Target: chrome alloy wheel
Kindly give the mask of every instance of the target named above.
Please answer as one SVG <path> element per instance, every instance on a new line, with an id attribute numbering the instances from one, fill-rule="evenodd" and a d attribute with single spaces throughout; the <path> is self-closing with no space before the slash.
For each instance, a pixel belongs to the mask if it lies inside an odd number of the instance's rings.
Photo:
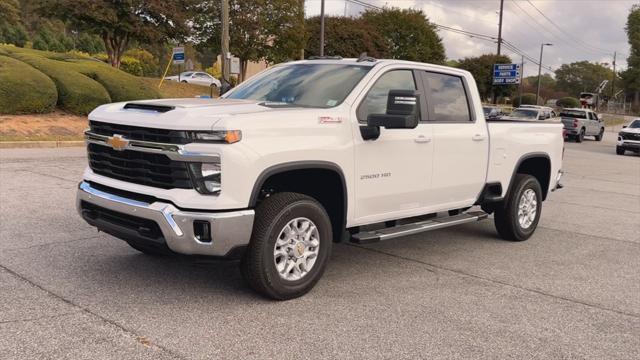
<path id="1" fill-rule="evenodd" d="M 306 218 L 300 217 L 292 220 L 284 226 L 277 238 L 274 249 L 274 261 L 278 272 L 281 278 L 288 281 L 295 281 L 300 279 L 309 273 L 317 260 L 320 242 L 318 229 L 312 221 Z"/>
<path id="2" fill-rule="evenodd" d="M 535 191 L 532 189 L 528 189 L 523 192 L 520 198 L 518 206 L 518 218 L 519 224 L 522 229 L 526 229 L 530 227 L 534 221 L 536 217 L 537 213 L 537 197 Z"/>

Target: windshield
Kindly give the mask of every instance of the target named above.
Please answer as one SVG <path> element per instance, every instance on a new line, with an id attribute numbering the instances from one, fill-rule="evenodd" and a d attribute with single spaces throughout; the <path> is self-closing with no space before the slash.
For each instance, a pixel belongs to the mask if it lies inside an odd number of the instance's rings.
<path id="1" fill-rule="evenodd" d="M 586 119 L 586 112 L 577 110 L 563 110 L 560 114 L 561 117 L 566 117 L 577 118 Z"/>
<path id="2" fill-rule="evenodd" d="M 536 110 L 516 109 L 509 116 L 513 117 L 524 118 L 529 118 L 536 119 L 537 117 L 538 112 Z"/>
<path id="3" fill-rule="evenodd" d="M 244 99 L 264 101 L 266 106 L 294 106 L 327 108 L 336 106 L 343 102 L 347 96 L 371 68 L 370 66 L 335 64 L 311 64 L 307 63 L 281 66 L 275 68 L 263 75 L 239 85 L 227 98 L 234 99 Z"/>
<path id="4" fill-rule="evenodd" d="M 640 119 L 636 119 L 638 120 L 635 120 L 631 123 L 629 124 L 628 128 L 639 128 L 640 130 Z"/>

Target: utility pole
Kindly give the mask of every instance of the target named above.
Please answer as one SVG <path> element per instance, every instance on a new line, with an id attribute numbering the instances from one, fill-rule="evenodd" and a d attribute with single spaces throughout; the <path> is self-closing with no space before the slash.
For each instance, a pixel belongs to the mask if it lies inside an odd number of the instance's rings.
<path id="1" fill-rule="evenodd" d="M 542 62 L 543 50 L 544 46 L 552 46 L 552 44 L 550 43 L 542 43 L 541 46 L 540 56 L 539 63 L 539 68 L 537 85 L 536 100 L 536 105 L 538 105 L 540 91 L 541 83 L 541 70 Z"/>
<path id="2" fill-rule="evenodd" d="M 500 56 L 501 54 L 502 32 L 503 16 L 503 10 L 504 0 L 500 0 L 500 6 L 499 19 L 498 32 L 497 51 L 497 55 Z M 497 101 L 497 94 L 495 86 L 496 85 L 492 85 L 493 99 L 492 103 L 493 101 L 494 105 Z"/>
<path id="3" fill-rule="evenodd" d="M 611 91 L 611 97 L 610 101 L 612 101 L 615 95 L 615 89 L 616 71 L 616 58 L 617 52 L 614 52 L 613 61 L 613 73 Z"/>
<path id="4" fill-rule="evenodd" d="M 504 0 L 501 0 L 500 3 L 499 22 L 498 35 L 497 54 L 497 55 L 501 55 L 502 32 L 503 16 L 503 10 Z"/>
<path id="5" fill-rule="evenodd" d="M 305 24 L 305 0 L 299 0 L 300 12 L 300 19 L 302 30 L 304 30 Z M 304 60 L 305 55 L 304 54 L 304 45 L 302 45 L 300 51 L 300 60 Z"/>
<path id="6" fill-rule="evenodd" d="M 320 26 L 320 57 L 324 56 L 324 48 L 325 18 L 324 9 L 325 11 L 325 0 L 321 0 L 321 5 Z"/>
<path id="7" fill-rule="evenodd" d="M 228 58 L 229 52 L 229 0 L 222 0 L 222 32 L 221 47 L 222 51 L 221 60 L 223 81 L 230 85 L 229 77 L 230 79 L 230 59 Z"/>

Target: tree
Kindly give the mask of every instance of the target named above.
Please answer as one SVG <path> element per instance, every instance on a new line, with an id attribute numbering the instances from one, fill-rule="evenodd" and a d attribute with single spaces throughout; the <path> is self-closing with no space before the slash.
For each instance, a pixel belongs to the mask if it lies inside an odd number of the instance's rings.
<path id="1" fill-rule="evenodd" d="M 481 98 L 487 101 L 495 91 L 497 96 L 510 96 L 517 89 L 517 85 L 505 85 L 493 86 L 493 68 L 494 64 L 509 64 L 513 62 L 509 57 L 505 55 L 486 54 L 476 57 L 468 57 L 458 61 L 458 67 L 465 70 L 470 71 L 476 81 Z"/>
<path id="2" fill-rule="evenodd" d="M 626 93 L 633 94 L 633 104 L 636 108 L 640 107 L 640 4 L 636 4 L 631 9 L 627 19 L 626 30 L 628 37 L 628 41 L 630 45 L 630 53 L 627 61 L 628 69 L 621 74 Z"/>
<path id="3" fill-rule="evenodd" d="M 240 59 L 241 73 L 239 78 L 244 79 L 248 62 L 265 60 L 275 62 L 299 58 L 299 54 L 304 45 L 304 38 L 303 9 L 300 5 L 300 0 L 229 0 L 230 36 L 230 52 Z M 221 23 L 221 2 L 217 0 L 205 0 L 198 3 L 194 11 L 193 27 L 194 31 L 194 40 L 200 49 L 210 49 L 220 53 Z"/>
<path id="4" fill-rule="evenodd" d="M 373 27 L 359 18 L 349 17 L 325 17 L 325 47 L 324 52 L 326 56 L 358 57 L 361 53 L 365 52 L 370 56 L 378 58 L 388 57 L 389 53 L 388 44 L 382 35 Z M 314 17 L 306 20 L 306 30 L 308 37 L 305 48 L 305 56 L 319 56 L 320 41 L 319 37 L 320 31 L 320 17 Z"/>
<path id="5" fill-rule="evenodd" d="M 593 92 L 600 84 L 604 80 L 608 80 L 610 84 L 603 90 L 603 94 L 608 94 L 607 89 L 610 89 L 611 81 L 613 77 L 613 71 L 602 64 L 596 63 L 591 63 L 587 61 L 581 61 L 568 64 L 563 64 L 555 71 L 556 79 L 556 89 L 567 93 L 571 96 L 578 96 L 580 92 Z"/>
<path id="6" fill-rule="evenodd" d="M 392 58 L 412 61 L 425 62 L 439 64 L 444 64 L 446 58 L 442 40 L 437 33 L 435 27 L 421 10 L 392 8 L 385 8 L 382 10 L 368 10 L 362 15 L 362 19 L 378 31 L 386 39 L 389 50 L 389 56 Z"/>
<path id="7" fill-rule="evenodd" d="M 37 11 L 44 15 L 61 19 L 76 29 L 97 34 L 102 37 L 108 57 L 108 61 L 113 67 L 119 68 L 124 51 L 132 40 L 137 40 L 143 42 L 165 42 L 169 40 L 182 40 L 189 34 L 188 17 L 191 13 L 193 0 L 126 0 L 120 1 L 98 0 L 43 0 Z"/>
<path id="8" fill-rule="evenodd" d="M 19 7 L 17 0 L 0 0 L 0 43 L 9 43 L 21 47 L 23 47 L 28 39 L 28 36 L 24 27 L 21 21 Z"/>

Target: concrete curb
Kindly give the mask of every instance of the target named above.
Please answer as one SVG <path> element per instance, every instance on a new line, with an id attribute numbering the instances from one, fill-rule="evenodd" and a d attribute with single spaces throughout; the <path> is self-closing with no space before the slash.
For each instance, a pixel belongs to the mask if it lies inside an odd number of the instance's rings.
<path id="1" fill-rule="evenodd" d="M 15 148 L 54 148 L 73 147 L 84 146 L 85 142 L 81 140 L 76 141 L 0 141 L 0 149 Z"/>

